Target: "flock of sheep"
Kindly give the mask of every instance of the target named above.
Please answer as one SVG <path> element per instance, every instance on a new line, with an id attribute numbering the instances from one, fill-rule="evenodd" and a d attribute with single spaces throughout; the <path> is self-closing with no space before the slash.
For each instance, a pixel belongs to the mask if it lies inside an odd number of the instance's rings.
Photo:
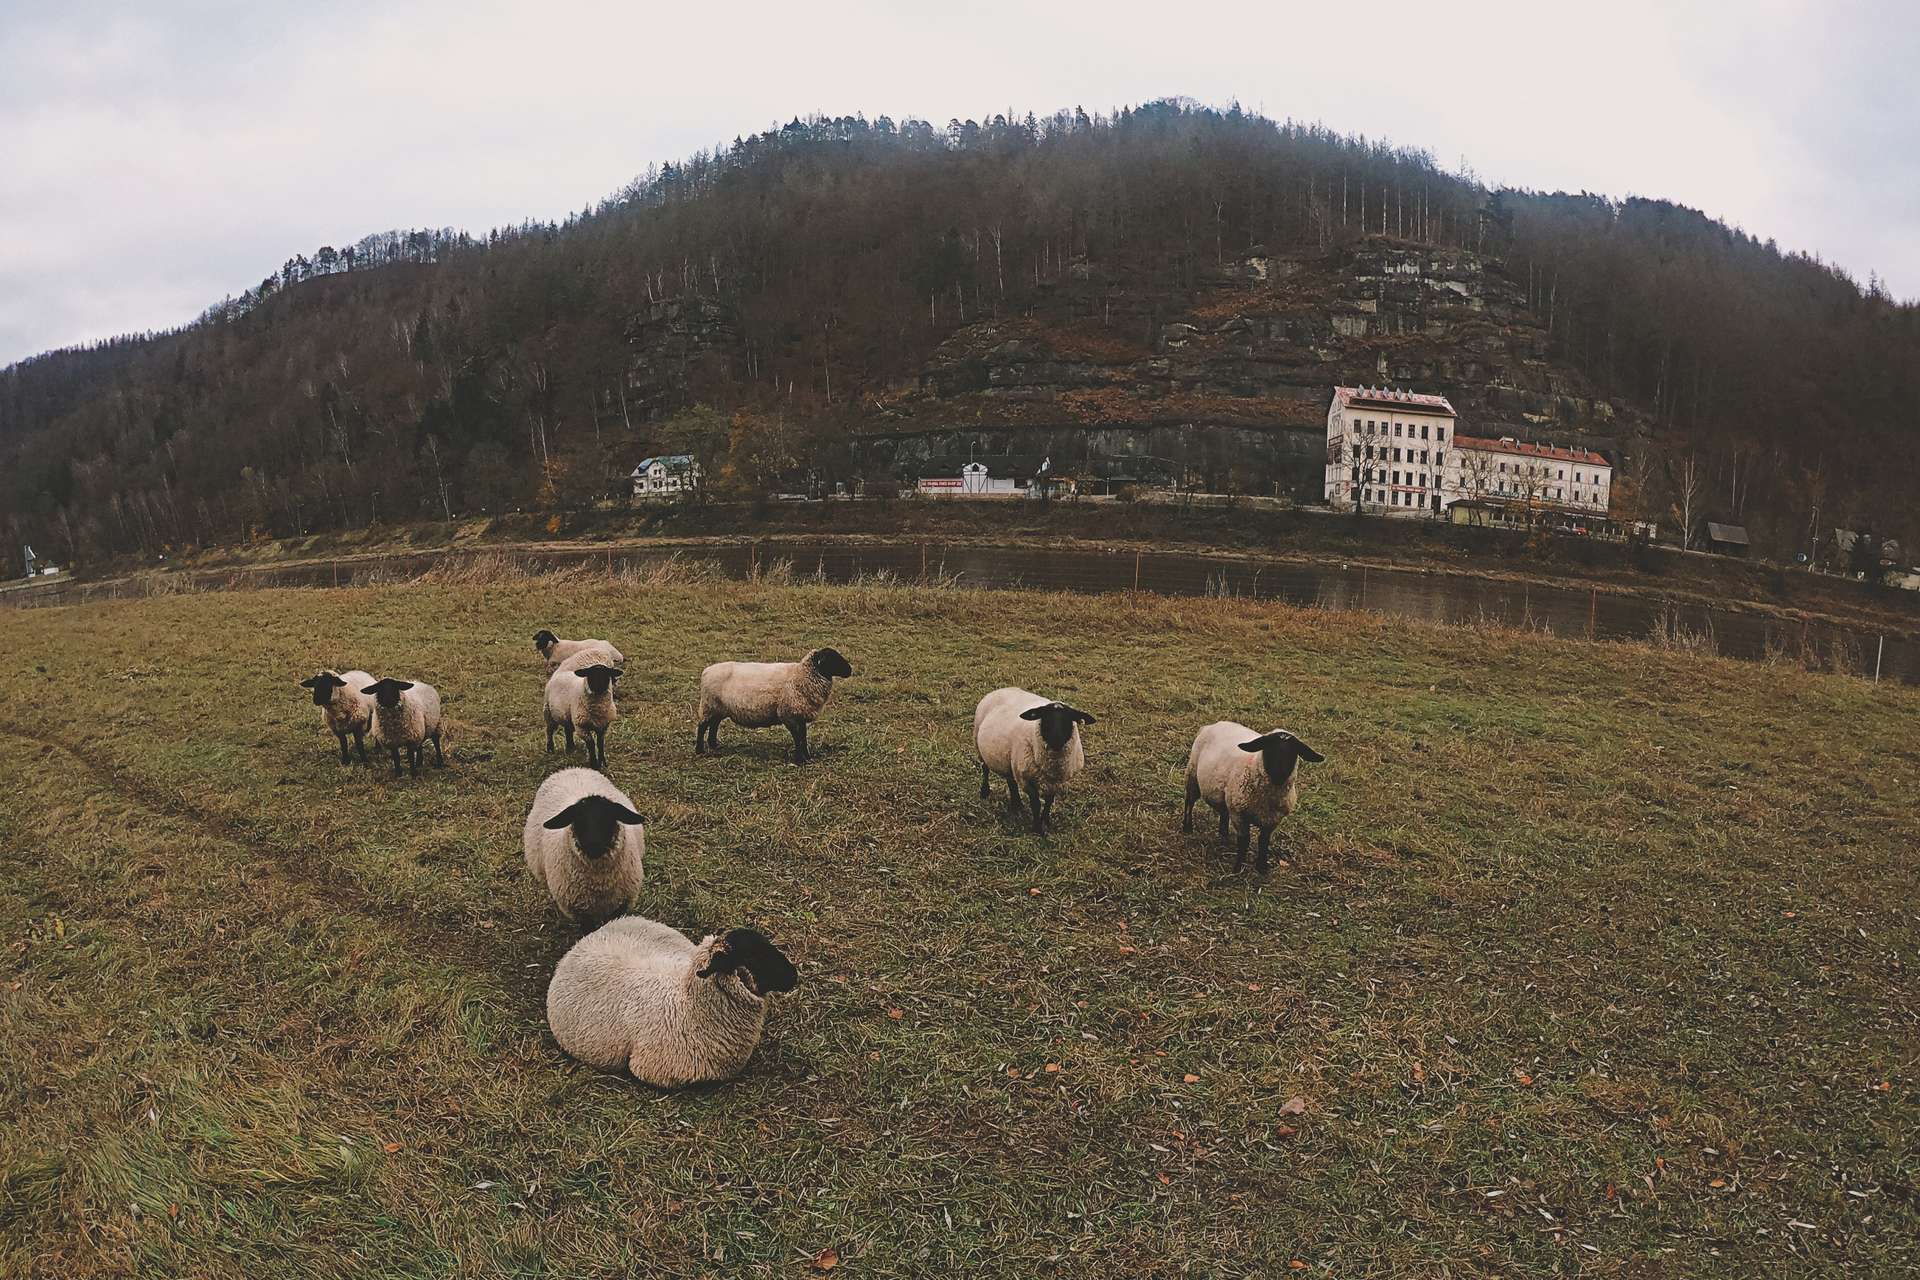
<path id="1" fill-rule="evenodd" d="M 561 731 L 570 752 L 578 735 L 592 768 L 565 768 L 547 777 L 536 790 L 523 830 L 527 868 L 566 919 L 588 931 L 558 963 L 546 995 L 549 1024 L 560 1047 L 580 1061 L 666 1088 L 723 1080 L 742 1070 L 762 1037 L 768 996 L 793 989 L 797 971 L 775 944 L 755 929 L 738 928 L 692 941 L 667 925 L 631 913 L 644 878 L 645 819 L 606 775 L 606 733 L 616 717 L 615 691 L 626 658 L 606 640 L 563 640 L 542 629 L 533 640 L 548 669 L 544 698 L 548 751 Z M 1298 761 L 1324 758 L 1286 730 L 1264 733 L 1224 720 L 1199 730 L 1188 758 L 1183 829 L 1191 832 L 1194 806 L 1203 800 L 1218 813 L 1221 841 L 1238 821 L 1238 872 L 1258 830 L 1257 869 L 1267 871 L 1272 828 L 1298 804 Z M 1092 714 L 1019 688 L 1001 688 L 982 697 L 974 714 L 974 744 L 981 772 L 980 797 L 990 798 L 995 774 L 1006 780 L 1010 807 L 1044 834 L 1060 791 L 1085 767 L 1081 726 L 1096 723 Z M 822 647 L 791 663 L 720 662 L 703 670 L 696 722 L 695 753 L 716 747 L 723 720 L 751 729 L 782 725 L 793 735 L 795 763 L 807 761 L 807 727 L 826 708 L 834 680 L 854 674 L 835 649 Z M 303 681 L 347 764 L 351 744 L 368 764 L 367 740 L 388 753 L 397 778 L 403 749 L 417 777 L 428 743 L 444 766 L 439 693 L 429 684 L 325 670 Z"/>

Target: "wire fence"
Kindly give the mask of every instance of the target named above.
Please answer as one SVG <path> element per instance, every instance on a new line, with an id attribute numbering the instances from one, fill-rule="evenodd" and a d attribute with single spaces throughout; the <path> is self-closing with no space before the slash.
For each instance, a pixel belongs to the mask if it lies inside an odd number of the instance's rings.
<path id="1" fill-rule="evenodd" d="M 378 586 L 419 579 L 480 581 L 504 575 L 605 574 L 643 587 L 667 570 L 746 579 L 1109 593 L 1125 592 L 1270 601 L 1326 610 L 1359 610 L 1450 625 L 1520 629 L 1586 639 L 1630 642 L 1920 685 L 1920 646 L 1911 639 L 1804 620 L 1639 595 L 1446 572 L 1118 548 L 1004 546 L 934 540 L 768 538 L 673 546 L 425 551 L 294 563 L 174 571 L 95 581 L 75 581 L 0 593 L 0 603 L 22 606 L 61 605 L 216 590 Z"/>

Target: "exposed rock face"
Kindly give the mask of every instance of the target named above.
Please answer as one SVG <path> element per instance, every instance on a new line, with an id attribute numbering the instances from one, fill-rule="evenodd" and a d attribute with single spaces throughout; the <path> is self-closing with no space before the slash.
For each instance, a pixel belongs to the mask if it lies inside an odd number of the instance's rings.
<path id="1" fill-rule="evenodd" d="M 1372 239 L 1334 256 L 1306 258 L 1253 256 L 1220 271 L 1178 311 L 1150 307 L 1093 277 L 1077 297 L 1063 298 L 1068 315 L 981 322 L 953 334 L 924 366 L 918 393 L 889 405 L 885 433 L 867 438 L 860 450 L 866 460 L 894 471 L 934 470 L 971 455 L 1109 457 L 1114 471 L 1135 455 L 1175 459 L 1226 455 L 1230 466 L 1254 473 L 1251 489 L 1277 487 L 1317 495 L 1327 399 L 1333 384 L 1391 385 L 1446 393 L 1460 413 L 1462 431 L 1519 436 L 1614 451 L 1633 424 L 1574 373 L 1549 361 L 1547 334 L 1525 305 L 1524 291 L 1491 263 L 1470 252 Z"/>
<path id="2" fill-rule="evenodd" d="M 706 298 L 690 297 L 654 303 L 630 322 L 626 338 L 633 357 L 625 380 L 630 411 L 638 418 L 649 418 L 678 409 L 696 398 L 701 385 L 740 377 L 744 367 L 744 344 L 732 310 Z"/>

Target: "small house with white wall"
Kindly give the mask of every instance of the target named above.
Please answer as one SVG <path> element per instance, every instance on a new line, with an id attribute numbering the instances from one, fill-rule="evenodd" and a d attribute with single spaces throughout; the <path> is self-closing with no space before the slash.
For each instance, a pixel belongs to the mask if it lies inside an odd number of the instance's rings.
<path id="1" fill-rule="evenodd" d="M 701 468 L 690 455 L 666 455 L 643 459 L 631 474 L 632 496 L 637 499 L 669 499 L 697 489 L 703 480 Z"/>
<path id="2" fill-rule="evenodd" d="M 1012 496 L 1025 486 L 1012 477 L 995 477 L 990 475 L 987 465 L 976 461 L 964 464 L 958 477 L 923 477 L 918 481 L 917 492 L 923 496 L 971 497 L 980 496 Z"/>

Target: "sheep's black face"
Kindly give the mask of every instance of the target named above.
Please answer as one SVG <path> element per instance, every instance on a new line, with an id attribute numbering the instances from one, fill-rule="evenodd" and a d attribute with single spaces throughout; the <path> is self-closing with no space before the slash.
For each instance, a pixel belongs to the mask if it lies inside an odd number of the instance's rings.
<path id="1" fill-rule="evenodd" d="M 598 860 L 612 851 L 619 837 L 619 828 L 624 825 L 637 825 L 645 822 L 641 815 L 608 797 L 589 794 L 543 823 L 545 828 L 555 830 L 570 827 L 574 843 L 588 860 Z"/>
<path id="2" fill-rule="evenodd" d="M 324 672 L 299 683 L 304 687 L 310 690 L 313 704 L 319 707 L 326 707 L 331 703 L 334 690 L 344 686 L 345 682 L 332 672 Z"/>
<path id="3" fill-rule="evenodd" d="M 549 648 L 556 644 L 558 638 L 549 630 L 543 629 L 535 633 L 533 640 L 536 650 L 544 656 Z"/>
<path id="4" fill-rule="evenodd" d="M 1069 744 L 1077 724 L 1094 724 L 1095 717 L 1061 702 L 1053 702 L 1021 713 L 1021 719 L 1038 722 L 1043 741 L 1051 750 L 1060 750 Z"/>
<path id="5" fill-rule="evenodd" d="M 1324 757 L 1287 731 L 1277 731 L 1239 745 L 1242 751 L 1261 753 L 1263 769 L 1268 779 L 1275 785 L 1284 785 L 1294 771 L 1300 758 L 1315 763 L 1324 762 Z"/>
<path id="6" fill-rule="evenodd" d="M 397 708 L 400 704 L 401 693 L 413 687 L 412 682 L 388 678 L 383 678 L 371 686 L 364 688 L 361 692 L 375 697 L 378 705 L 389 710 Z"/>
<path id="7" fill-rule="evenodd" d="M 715 950 L 707 968 L 698 975 L 704 977 L 735 973 L 751 992 L 761 996 L 789 991 L 797 984 L 797 971 L 790 961 L 766 936 L 751 928 L 729 930 Z"/>
<path id="8" fill-rule="evenodd" d="M 836 649 L 830 647 L 818 650 L 812 656 L 812 665 L 819 674 L 829 678 L 849 677 L 853 675 L 853 670 L 848 662 Z"/>
<path id="9" fill-rule="evenodd" d="M 593 694 L 598 695 L 605 694 L 620 677 L 621 673 L 618 669 L 604 665 L 595 665 L 577 670 L 577 674 L 584 680 Z"/>

